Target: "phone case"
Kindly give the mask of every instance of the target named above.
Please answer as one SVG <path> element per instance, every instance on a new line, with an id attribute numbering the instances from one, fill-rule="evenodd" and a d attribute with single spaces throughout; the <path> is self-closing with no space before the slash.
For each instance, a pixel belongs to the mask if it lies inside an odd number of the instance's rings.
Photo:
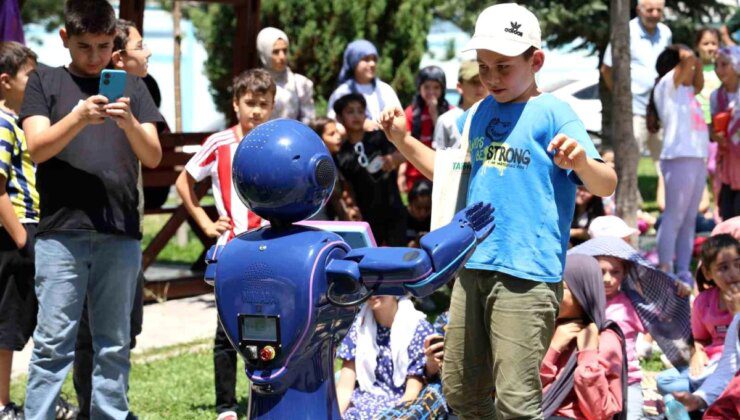
<path id="1" fill-rule="evenodd" d="M 118 99 L 123 96 L 126 83 L 126 71 L 120 70 L 104 69 L 101 75 L 99 89 L 99 94 L 100 94 L 108 98 L 109 102 L 114 102 Z"/>

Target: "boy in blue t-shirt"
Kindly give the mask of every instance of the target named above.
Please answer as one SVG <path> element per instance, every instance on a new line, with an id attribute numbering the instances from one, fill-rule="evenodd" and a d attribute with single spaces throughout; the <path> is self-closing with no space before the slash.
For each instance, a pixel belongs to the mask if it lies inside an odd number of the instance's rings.
<path id="1" fill-rule="evenodd" d="M 466 49 L 476 49 L 480 78 L 490 95 L 462 115 L 459 124 L 460 132 L 467 118 L 472 118 L 469 135 L 471 171 L 467 197 L 468 203 L 482 201 L 495 206 L 497 228 L 478 248 L 461 273 L 452 295 L 450 318 L 445 337 L 443 379 L 444 393 L 452 409 L 463 418 L 491 418 L 496 414 L 501 418 L 542 418 L 542 397 L 539 367 L 554 331 L 559 302 L 563 297 L 561 281 L 575 201 L 576 184 L 582 182 L 594 195 L 607 196 L 613 193 L 617 181 L 615 171 L 601 161 L 582 123 L 567 104 L 537 89 L 535 74 L 544 64 L 539 23 L 531 12 L 517 4 L 497 4 L 486 9 L 478 16 L 475 33 Z M 403 111 L 399 107 L 383 111 L 380 122 L 389 139 L 426 177 L 433 178 L 435 151 L 423 145 L 406 131 Z M 495 403 L 490 397 L 495 388 Z"/>

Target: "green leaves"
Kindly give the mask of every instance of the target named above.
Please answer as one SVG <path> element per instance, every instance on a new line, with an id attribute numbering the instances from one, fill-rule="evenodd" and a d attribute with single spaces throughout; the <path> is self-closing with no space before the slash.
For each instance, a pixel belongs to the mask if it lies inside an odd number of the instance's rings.
<path id="1" fill-rule="evenodd" d="M 375 44 L 380 54 L 378 69 L 379 77 L 395 88 L 403 104 L 410 103 L 415 91 L 414 79 L 423 53 L 426 49 L 426 38 L 432 19 L 432 0 L 339 0 L 306 2 L 302 0 L 262 0 L 261 5 L 261 25 L 277 27 L 285 31 L 291 39 L 290 54 L 290 65 L 293 71 L 305 75 L 314 82 L 316 100 L 318 109 L 325 109 L 326 101 L 336 86 L 345 46 L 355 39 L 366 38 Z M 229 5 L 192 6 L 188 12 L 196 28 L 197 37 L 204 42 L 209 55 L 206 65 L 206 73 L 213 85 L 212 92 L 220 110 L 228 115 L 231 108 L 228 87 L 231 81 L 232 44 L 231 35 L 235 26 L 235 17 Z"/>

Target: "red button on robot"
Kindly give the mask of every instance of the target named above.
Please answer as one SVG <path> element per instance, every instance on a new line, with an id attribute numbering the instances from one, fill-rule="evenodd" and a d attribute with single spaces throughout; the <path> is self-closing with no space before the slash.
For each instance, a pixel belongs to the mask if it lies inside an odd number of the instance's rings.
<path id="1" fill-rule="evenodd" d="M 260 352 L 260 359 L 264 362 L 270 361 L 274 359 L 276 355 L 276 351 L 273 347 L 268 345 L 268 346 L 263 347 Z"/>

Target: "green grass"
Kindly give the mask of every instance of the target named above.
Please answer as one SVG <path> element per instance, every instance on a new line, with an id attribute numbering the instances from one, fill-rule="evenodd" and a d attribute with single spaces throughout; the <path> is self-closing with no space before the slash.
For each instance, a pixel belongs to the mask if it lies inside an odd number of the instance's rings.
<path id="1" fill-rule="evenodd" d="M 205 248 L 192 231 L 188 228 L 188 240 L 185 246 L 180 246 L 173 237 L 158 256 L 157 261 L 163 262 L 192 264 L 201 254 Z M 156 234 L 166 222 L 170 215 L 149 215 L 144 217 L 143 230 L 143 235 L 141 243 L 142 251 L 148 245 Z"/>
<path id="2" fill-rule="evenodd" d="M 647 212 L 655 212 L 659 210 L 657 205 L 656 194 L 658 182 L 658 178 L 655 165 L 650 157 L 642 157 L 638 165 L 638 187 L 643 199 L 643 204 L 642 209 Z"/>
<path id="3" fill-rule="evenodd" d="M 666 369 L 666 368 L 663 364 L 660 359 L 660 353 L 653 353 L 650 358 L 640 360 L 641 369 L 644 371 L 659 372 Z"/>
<path id="4" fill-rule="evenodd" d="M 129 397 L 131 410 L 142 419 L 212 419 L 216 418 L 213 364 L 213 358 L 210 340 L 196 342 L 164 349 L 159 349 L 134 358 L 130 379 Z M 243 362 L 239 360 L 237 370 L 237 389 L 240 416 L 245 416 L 247 408 L 247 382 Z M 11 398 L 18 403 L 22 403 L 25 395 L 25 376 L 13 381 L 11 389 Z M 75 395 L 70 375 L 64 385 L 62 392 L 69 401 L 76 404 Z"/>

